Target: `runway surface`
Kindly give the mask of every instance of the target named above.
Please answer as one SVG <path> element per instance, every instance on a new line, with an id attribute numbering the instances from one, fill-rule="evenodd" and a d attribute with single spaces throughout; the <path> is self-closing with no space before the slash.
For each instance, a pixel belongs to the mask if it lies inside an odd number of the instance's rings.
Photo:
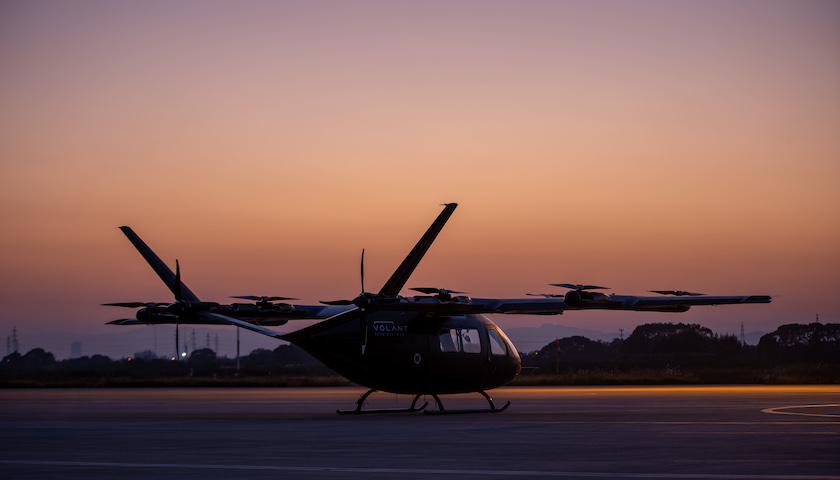
<path id="1" fill-rule="evenodd" d="M 792 479 L 840 479 L 840 386 L 783 386 L 775 387 L 587 387 L 502 388 L 490 392 L 498 405 L 510 399 L 513 405 L 504 413 L 437 416 L 419 413 L 337 416 L 336 408 L 352 408 L 362 388 L 92 389 L 0 390 L 0 476 L 5 479 L 83 479 L 336 478 L 410 479 L 559 478 Z M 376 393 L 368 404 L 373 408 L 406 407 L 412 397 Z M 484 407 L 487 403 L 478 395 L 443 396 L 446 408 Z"/>

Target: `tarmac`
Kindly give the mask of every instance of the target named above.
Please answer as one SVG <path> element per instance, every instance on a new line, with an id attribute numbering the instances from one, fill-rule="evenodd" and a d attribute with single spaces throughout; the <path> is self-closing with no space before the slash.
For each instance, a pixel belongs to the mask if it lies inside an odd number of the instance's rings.
<path id="1" fill-rule="evenodd" d="M 801 479 L 840 479 L 840 385 L 824 386 L 573 387 L 511 387 L 489 391 L 498 407 L 510 399 L 512 406 L 506 412 L 453 415 L 400 414 L 336 415 L 336 409 L 353 409 L 363 387 L 316 388 L 0 389 L 0 476 L 5 479 L 97 479 L 334 478 L 338 479 L 635 478 L 796 480 Z M 411 402 L 411 396 L 375 393 L 365 408 L 406 408 Z M 441 397 L 447 409 L 484 408 L 488 403 L 477 394 Z"/>

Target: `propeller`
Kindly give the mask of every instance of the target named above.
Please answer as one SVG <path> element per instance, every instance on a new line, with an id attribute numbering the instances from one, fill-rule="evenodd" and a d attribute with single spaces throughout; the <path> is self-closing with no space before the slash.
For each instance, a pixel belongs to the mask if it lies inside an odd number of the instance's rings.
<path id="1" fill-rule="evenodd" d="M 286 301 L 284 300 L 298 300 L 297 298 L 276 296 L 255 296 L 248 295 L 244 296 L 231 296 L 228 298 L 234 298 L 250 300 L 261 302 Z"/>
<path id="2" fill-rule="evenodd" d="M 431 294 L 437 294 L 441 295 L 450 294 L 460 294 L 468 292 L 454 291 L 455 290 L 440 289 L 432 287 L 419 287 L 415 288 L 410 288 L 410 290 L 417 291 L 422 293 Z"/>
<path id="3" fill-rule="evenodd" d="M 538 294 L 526 293 L 527 296 L 539 296 L 547 298 L 551 298 L 564 297 L 564 295 L 552 294 Z"/>
<path id="4" fill-rule="evenodd" d="M 181 286 L 180 271 L 179 262 L 176 258 L 176 270 L 174 287 L 173 292 L 177 304 L 181 304 L 181 292 L 182 294 Z M 176 356 L 176 360 L 181 360 L 180 350 L 179 343 L 179 323 L 178 321 L 179 317 L 176 313 L 175 318 L 175 340 Z"/>
<path id="5" fill-rule="evenodd" d="M 562 283 L 558 284 L 550 284 L 551 286 L 555 286 L 572 289 L 573 290 L 581 291 L 599 289 L 609 289 L 609 287 L 603 287 L 599 286 L 591 285 L 571 284 Z"/>
<path id="6" fill-rule="evenodd" d="M 361 293 L 355 298 L 351 300 L 346 299 L 338 300 L 320 301 L 321 304 L 342 306 L 353 305 L 361 309 L 370 305 L 371 301 L 375 295 L 365 291 L 364 286 L 364 257 L 365 251 L 363 248 L 361 256 L 360 276 L 361 280 Z"/>
<path id="7" fill-rule="evenodd" d="M 453 294 L 455 295 L 467 293 L 468 292 L 464 292 L 452 290 L 442 289 L 431 287 L 419 287 L 415 288 L 411 288 L 410 290 L 416 291 L 427 294 L 433 295 L 441 301 L 444 302 L 453 301 Z"/>
<path id="8" fill-rule="evenodd" d="M 581 307 L 583 303 L 595 300 L 596 297 L 604 297 L 604 294 L 591 292 L 590 290 L 609 289 L 609 287 L 604 287 L 593 285 L 560 283 L 562 284 L 552 284 L 550 285 L 571 289 L 563 295 L 565 304 L 574 307 Z"/>
<path id="9" fill-rule="evenodd" d="M 362 340 L 361 347 L 361 351 L 363 355 L 365 354 L 368 332 L 366 310 L 371 304 L 376 295 L 365 291 L 364 284 L 364 260 L 365 250 L 362 249 L 360 269 L 361 292 L 357 297 L 352 300 L 343 300 L 321 301 L 319 302 L 328 305 L 340 306 L 355 305 L 360 311 L 359 320 L 360 336 Z"/>
<path id="10" fill-rule="evenodd" d="M 368 332 L 368 324 L 365 311 L 367 306 L 369 305 L 370 295 L 365 293 L 364 282 L 364 256 L 365 250 L 362 249 L 360 268 L 361 293 L 356 300 L 364 300 L 364 303 L 354 301 L 353 303 L 357 305 L 360 310 L 360 334 L 362 339 L 361 350 L 362 355 L 365 354 Z"/>
<path id="11" fill-rule="evenodd" d="M 245 295 L 243 296 L 232 296 L 228 298 L 232 298 L 250 300 L 254 301 L 255 306 L 260 309 L 276 309 L 282 307 L 292 307 L 288 304 L 276 305 L 272 303 L 273 301 L 298 300 L 297 298 L 277 296 L 259 296 Z M 236 308 L 238 304 L 234 304 L 234 308 Z"/>
<path id="12" fill-rule="evenodd" d="M 653 290 L 649 292 L 665 295 L 680 296 L 701 296 L 706 294 L 700 293 L 696 293 L 684 291 L 676 290 Z"/>

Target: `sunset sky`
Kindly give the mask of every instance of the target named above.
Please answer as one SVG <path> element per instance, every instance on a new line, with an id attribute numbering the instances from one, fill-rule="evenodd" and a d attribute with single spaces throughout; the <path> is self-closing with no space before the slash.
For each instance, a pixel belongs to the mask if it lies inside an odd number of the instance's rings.
<path id="1" fill-rule="evenodd" d="M 461 204 L 407 286 L 433 286 L 465 291 L 477 297 L 520 297 L 528 293 L 563 293 L 548 283 L 591 283 L 612 287 L 614 293 L 641 294 L 653 289 L 682 289 L 718 295 L 765 294 L 775 297 L 770 305 L 700 307 L 682 315 L 571 311 L 560 317 L 492 317 L 503 329 L 552 323 L 610 332 L 653 321 L 699 323 L 721 333 L 774 330 L 783 323 L 840 322 L 840 3 L 835 1 L 143 1 L 4 1 L 0 5 L 0 327 L 4 339 L 15 326 L 21 339 L 46 332 L 102 333 L 134 328 L 103 325 L 110 320 L 132 316 L 132 310 L 98 306 L 109 301 L 171 301 L 171 294 L 116 227 L 129 224 L 168 264 L 180 260 L 184 282 L 204 300 L 225 302 L 228 295 L 285 295 L 308 303 L 357 295 L 359 253 L 366 248 L 367 289 L 377 291 L 447 201 Z"/>

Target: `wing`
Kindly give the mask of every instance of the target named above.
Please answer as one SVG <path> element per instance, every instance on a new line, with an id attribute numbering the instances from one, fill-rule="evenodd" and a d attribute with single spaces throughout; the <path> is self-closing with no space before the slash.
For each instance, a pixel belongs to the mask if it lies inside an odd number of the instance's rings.
<path id="1" fill-rule="evenodd" d="M 672 312 L 686 312 L 693 306 L 762 303 L 767 303 L 771 302 L 771 297 L 763 295 L 739 296 L 693 296 L 659 297 L 620 295 L 615 294 L 607 295 L 596 293 L 586 293 L 582 295 L 577 292 L 570 292 L 566 297 L 566 303 L 574 308 L 583 309 L 597 309 L 643 311 Z"/>
<path id="2" fill-rule="evenodd" d="M 574 309 L 566 304 L 561 296 L 560 298 L 546 297 L 548 298 L 525 298 L 503 299 L 496 299 L 492 310 L 485 313 L 516 314 L 545 315 L 553 315 L 562 314 L 565 310 Z M 492 305 L 488 301 L 487 306 Z"/>
<path id="3" fill-rule="evenodd" d="M 771 303 L 771 297 L 764 295 L 736 296 L 707 296 L 688 296 L 664 297 L 652 297 L 638 296 L 632 297 L 632 305 L 641 307 L 652 306 L 686 305 L 686 306 L 709 305 L 743 304 L 756 303 Z"/>
<path id="4" fill-rule="evenodd" d="M 450 300 L 442 300 L 436 297 L 400 297 L 399 301 L 375 306 L 372 310 L 379 311 L 406 311 L 419 312 L 431 315 L 500 314 L 517 314 L 550 315 L 562 314 L 566 310 L 572 308 L 565 304 L 561 298 L 512 298 L 506 299 L 484 298 L 454 297 Z"/>

